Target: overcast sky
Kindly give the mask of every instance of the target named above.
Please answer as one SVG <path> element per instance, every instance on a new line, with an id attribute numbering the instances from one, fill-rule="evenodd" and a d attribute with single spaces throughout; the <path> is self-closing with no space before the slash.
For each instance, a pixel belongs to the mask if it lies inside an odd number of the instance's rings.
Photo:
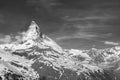
<path id="1" fill-rule="evenodd" d="M 120 44 L 120 1 L 118 0 L 1 0 L 0 3 L 0 37 L 2 38 L 4 35 L 15 34 L 20 31 L 27 30 L 28 26 L 32 20 L 35 20 L 36 22 L 40 27 L 41 31 L 50 37 L 54 40 L 61 46 L 64 48 L 88 49 L 94 47 L 99 48 L 103 48 L 112 47 Z"/>

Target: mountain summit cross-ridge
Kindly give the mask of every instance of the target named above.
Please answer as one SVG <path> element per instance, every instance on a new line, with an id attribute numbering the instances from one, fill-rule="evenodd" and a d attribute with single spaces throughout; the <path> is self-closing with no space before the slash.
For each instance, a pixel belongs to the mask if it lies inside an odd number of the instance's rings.
<path id="1" fill-rule="evenodd" d="M 5 80 L 11 80 L 9 79 L 16 80 L 22 79 L 25 80 L 42 80 L 44 78 L 47 80 L 113 80 L 109 74 L 109 73 L 105 71 L 108 70 L 115 67 L 114 66 L 113 64 L 116 64 L 117 66 L 117 62 L 119 61 L 120 50 L 120 47 L 113 47 L 115 48 L 97 50 L 97 49 L 86 50 L 82 50 L 70 49 L 72 50 L 66 49 L 62 49 L 57 43 L 47 36 L 41 32 L 39 27 L 33 20 L 31 24 L 29 27 L 29 28 L 26 32 L 22 32 L 22 38 L 20 42 L 17 42 L 17 41 L 0 45 L 0 79 Z M 119 71 L 119 66 L 120 68 L 119 64 L 113 71 Z"/>

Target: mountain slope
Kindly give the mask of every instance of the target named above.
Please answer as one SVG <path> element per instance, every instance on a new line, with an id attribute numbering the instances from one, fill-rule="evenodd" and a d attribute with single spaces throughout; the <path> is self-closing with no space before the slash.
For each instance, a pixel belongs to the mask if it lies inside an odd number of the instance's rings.
<path id="1" fill-rule="evenodd" d="M 20 33 L 22 36 L 21 40 L 17 40 L 13 42 L 5 44 L 1 44 L 0 47 L 0 67 L 1 67 L 0 71 L 0 75 L 2 80 L 15 80 L 19 79 L 30 80 L 114 80 L 109 73 L 105 70 L 104 70 L 106 66 L 110 64 L 109 63 L 108 57 L 113 56 L 114 58 L 114 55 L 118 56 L 119 54 L 118 52 L 114 52 L 113 55 L 108 53 L 109 54 L 105 54 L 105 53 L 111 51 L 109 50 L 98 50 L 94 49 L 88 50 L 76 50 L 72 49 L 72 50 L 63 49 L 54 41 L 47 36 L 41 33 L 39 28 L 37 24 L 33 21 L 32 21 L 31 25 L 30 25 L 28 30 L 25 32 Z M 101 66 L 103 63 L 105 66 L 105 67 Z M 99 57 L 99 55 L 101 56 L 103 57 Z M 111 63 L 113 62 L 111 61 L 109 62 Z M 117 58 L 116 61 L 118 60 Z"/>

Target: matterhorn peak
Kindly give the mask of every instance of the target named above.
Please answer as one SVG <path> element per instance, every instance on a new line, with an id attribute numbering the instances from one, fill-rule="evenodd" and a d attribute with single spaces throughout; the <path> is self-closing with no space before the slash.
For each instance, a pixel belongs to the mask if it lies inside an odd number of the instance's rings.
<path id="1" fill-rule="evenodd" d="M 30 27 L 29 25 L 29 30 L 28 28 L 27 32 L 24 33 L 23 38 L 23 42 L 27 40 L 27 41 L 30 40 L 34 40 L 38 39 L 41 40 L 41 39 L 43 40 L 38 42 L 42 44 L 43 44 L 43 45 L 51 48 L 55 50 L 56 50 L 56 51 L 61 53 L 62 52 L 62 48 L 58 45 L 57 44 L 57 43 L 47 36 L 41 33 L 43 32 L 40 32 L 40 30 L 39 26 L 34 22 L 36 21 L 32 21 Z"/>
<path id="2" fill-rule="evenodd" d="M 39 37 L 40 33 L 40 31 L 39 26 L 34 22 L 36 21 L 32 21 L 30 27 L 29 25 L 29 30 L 28 28 L 27 32 L 25 32 L 23 37 L 23 41 L 30 39 L 37 39 Z"/>
<path id="3" fill-rule="evenodd" d="M 42 49 L 49 48 L 55 50 L 56 52 L 63 53 L 63 49 L 53 40 L 47 36 L 41 33 L 43 32 L 40 32 L 40 30 L 39 26 L 34 22 L 36 21 L 32 21 L 27 31 L 25 32 L 20 33 L 22 34 L 22 36 L 21 40 L 22 38 L 21 42 L 14 42 L 16 43 L 12 42 L 14 43 L 4 44 L 0 45 L 0 48 L 5 49 L 6 48 L 12 51 L 25 50 L 30 49 L 32 47 L 36 46 Z"/>

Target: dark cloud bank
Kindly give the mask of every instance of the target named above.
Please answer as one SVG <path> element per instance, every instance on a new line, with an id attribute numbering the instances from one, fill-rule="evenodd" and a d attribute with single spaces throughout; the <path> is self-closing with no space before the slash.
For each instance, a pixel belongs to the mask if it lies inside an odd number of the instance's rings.
<path id="1" fill-rule="evenodd" d="M 80 49 L 82 48 L 87 49 L 93 47 L 102 48 L 115 46 L 114 42 L 115 43 L 119 45 L 120 41 L 119 34 L 120 36 L 120 4 L 119 0 L 1 0 L 0 3 L 0 30 L 1 36 L 10 34 L 11 33 L 15 34 L 16 32 L 25 30 L 29 27 L 28 26 L 32 20 L 35 20 L 40 27 L 42 32 L 54 39 L 60 45 L 65 48 L 75 48 Z"/>

